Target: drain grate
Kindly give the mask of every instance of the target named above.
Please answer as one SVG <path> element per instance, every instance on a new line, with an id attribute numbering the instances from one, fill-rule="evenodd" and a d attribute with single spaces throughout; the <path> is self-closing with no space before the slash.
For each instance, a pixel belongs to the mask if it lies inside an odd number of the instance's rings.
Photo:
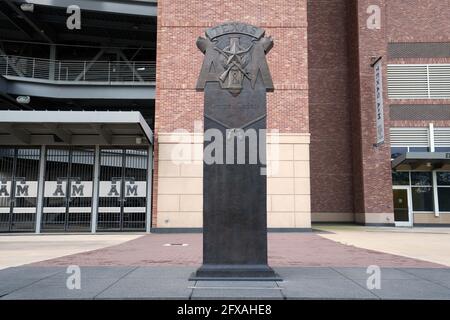
<path id="1" fill-rule="evenodd" d="M 185 243 L 167 243 L 162 246 L 164 246 L 168 247 L 173 246 L 180 246 L 185 247 L 189 245 Z"/>

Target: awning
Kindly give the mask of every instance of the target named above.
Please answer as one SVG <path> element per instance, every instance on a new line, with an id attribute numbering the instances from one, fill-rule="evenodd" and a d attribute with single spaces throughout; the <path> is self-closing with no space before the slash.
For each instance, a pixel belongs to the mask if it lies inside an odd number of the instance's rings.
<path id="1" fill-rule="evenodd" d="M 404 154 L 403 154 L 392 161 L 392 168 L 395 170 L 435 170 L 450 170 L 450 153 L 434 152 L 409 152 Z"/>
<path id="2" fill-rule="evenodd" d="M 0 145 L 96 145 L 148 145 L 153 143 L 153 135 L 152 131 L 140 112 L 132 111 L 128 112 L 106 111 L 0 111 Z"/>

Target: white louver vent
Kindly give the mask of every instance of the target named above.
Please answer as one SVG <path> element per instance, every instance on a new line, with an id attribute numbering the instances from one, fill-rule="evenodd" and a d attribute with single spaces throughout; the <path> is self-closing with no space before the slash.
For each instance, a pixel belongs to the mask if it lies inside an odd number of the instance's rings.
<path id="1" fill-rule="evenodd" d="M 450 98 L 450 64 L 402 64 L 398 65 L 388 65 L 388 91 L 390 99 L 445 99 Z"/>
<path id="2" fill-rule="evenodd" d="M 394 147 L 429 147 L 429 141 L 428 128 L 390 128 L 391 145 Z"/>
<path id="3" fill-rule="evenodd" d="M 435 146 L 438 147 L 450 147 L 450 128 L 436 128 L 434 132 Z"/>
<path id="4" fill-rule="evenodd" d="M 429 69 L 430 97 L 433 98 L 450 98 L 450 65 L 429 65 Z"/>

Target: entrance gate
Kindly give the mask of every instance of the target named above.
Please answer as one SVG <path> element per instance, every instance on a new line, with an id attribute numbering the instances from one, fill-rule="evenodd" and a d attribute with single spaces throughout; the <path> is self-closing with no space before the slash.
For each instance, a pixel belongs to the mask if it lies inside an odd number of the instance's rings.
<path id="1" fill-rule="evenodd" d="M 87 147 L 61 148 L 52 148 L 47 148 L 46 159 L 43 209 L 42 222 L 42 231 L 46 232 L 53 231 L 89 231 L 91 223 L 93 188 L 93 178 L 95 153 L 93 148 Z"/>
<path id="2" fill-rule="evenodd" d="M 31 232 L 35 230 L 36 211 L 36 205 L 38 185 L 40 149 L 36 148 L 21 148 L 8 147 L 4 148 L 0 148 L 0 232 L 30 231 Z"/>
<path id="3" fill-rule="evenodd" d="M 100 167 L 99 198 L 97 228 L 98 231 L 123 231 L 127 230 L 140 231 L 145 231 L 146 223 L 146 214 L 147 206 L 146 201 L 148 192 L 147 187 L 148 153 L 147 149 L 101 149 L 100 156 Z"/>

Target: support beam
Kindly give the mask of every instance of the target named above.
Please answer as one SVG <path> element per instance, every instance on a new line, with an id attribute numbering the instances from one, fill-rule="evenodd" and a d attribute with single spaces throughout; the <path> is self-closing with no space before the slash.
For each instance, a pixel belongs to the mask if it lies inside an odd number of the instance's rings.
<path id="1" fill-rule="evenodd" d="M 48 28 L 41 25 L 40 25 L 24 12 L 11 0 L 4 0 L 8 6 L 28 24 L 31 28 L 35 30 L 37 34 L 39 34 L 41 38 L 45 39 L 48 43 L 54 44 L 56 42 L 51 38 L 55 38 L 56 33 Z"/>
<path id="2" fill-rule="evenodd" d="M 138 1 L 108 0 L 101 1 L 95 0 L 19 0 L 15 0 L 16 2 L 23 3 L 32 3 L 37 5 L 61 7 L 66 8 L 71 5 L 76 4 L 85 10 L 125 14 L 157 17 L 157 0 Z"/>
<path id="3" fill-rule="evenodd" d="M 51 80 L 55 80 L 55 69 L 56 51 L 56 46 L 54 45 L 50 45 L 49 60 L 49 79 Z"/>
<path id="4" fill-rule="evenodd" d="M 103 142 L 103 144 L 112 144 L 112 132 L 104 125 L 96 124 L 92 124 L 91 126 L 98 134 L 99 135 Z"/>
<path id="5" fill-rule="evenodd" d="M 13 69 L 16 74 L 21 77 L 23 77 L 24 76 L 20 69 L 18 69 L 15 63 L 16 62 L 12 60 L 12 57 L 8 56 L 0 47 L 0 55 L 5 56 L 6 56 L 7 62 L 6 60 L 7 69 L 9 68 Z"/>
<path id="6" fill-rule="evenodd" d="M 117 54 L 123 59 L 126 64 L 137 78 L 138 78 L 140 82 L 142 82 L 144 81 L 141 76 L 137 73 L 134 67 L 131 63 L 123 53 L 121 50 L 117 50 Z"/>
<path id="7" fill-rule="evenodd" d="M 89 63 L 81 73 L 76 77 L 75 81 L 80 81 L 80 80 L 85 78 L 86 72 L 88 72 L 90 69 L 98 60 L 104 53 L 105 52 L 104 49 L 101 49 L 96 55 Z"/>
<path id="8" fill-rule="evenodd" d="M 44 185 L 45 171 L 46 151 L 46 147 L 44 144 L 41 148 L 40 158 L 38 188 L 37 200 L 36 213 L 36 226 L 35 231 L 38 235 L 41 231 L 41 227 L 42 215 L 43 205 Z"/>
<path id="9" fill-rule="evenodd" d="M 31 138 L 30 134 L 24 130 L 16 127 L 14 125 L 5 123 L 0 125 L 3 127 L 3 130 L 7 131 L 11 136 L 18 140 L 22 143 L 26 144 L 30 144 Z"/>
<path id="10" fill-rule="evenodd" d="M 31 28 L 22 20 L 16 19 L 12 13 L 12 9 L 6 4 L 1 2 L 0 7 L 0 15 L 2 16 L 6 19 L 11 23 L 30 40 L 33 40 L 33 32 Z"/>
<path id="11" fill-rule="evenodd" d="M 437 178 L 437 174 L 435 170 L 433 170 L 432 174 L 433 184 L 433 188 L 434 198 L 433 196 L 434 202 L 434 211 L 435 217 L 439 217 L 440 213 L 439 205 L 438 192 Z"/>
<path id="12" fill-rule="evenodd" d="M 45 124 L 45 128 L 46 127 L 51 130 L 54 135 L 60 140 L 65 143 L 70 144 L 72 139 L 72 135 L 68 133 L 64 130 L 60 128 L 57 124 Z"/>
<path id="13" fill-rule="evenodd" d="M 91 226 L 91 233 L 95 233 L 97 228 L 98 206 L 99 186 L 100 164 L 100 149 L 99 145 L 95 145 L 94 166 L 93 189 L 92 207 Z"/>
<path id="14" fill-rule="evenodd" d="M 149 233 L 151 232 L 152 218 L 152 201 L 153 187 L 152 183 L 153 179 L 153 147 L 151 144 L 148 150 L 148 155 L 147 176 L 147 203 L 146 205 L 147 209 L 146 218 L 146 232 Z"/>

